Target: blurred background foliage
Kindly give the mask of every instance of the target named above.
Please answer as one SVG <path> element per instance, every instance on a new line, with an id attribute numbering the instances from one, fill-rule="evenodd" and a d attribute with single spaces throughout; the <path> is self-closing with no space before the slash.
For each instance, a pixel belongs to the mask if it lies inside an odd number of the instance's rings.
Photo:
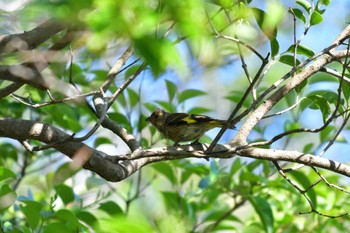
<path id="1" fill-rule="evenodd" d="M 172 112 L 181 111 L 209 115 L 223 119 L 228 116 L 249 84 L 241 67 L 240 50 L 253 77 L 261 62 L 250 49 L 236 44 L 232 39 L 238 38 L 265 56 L 270 52 L 269 70 L 257 90 L 257 96 L 293 67 L 293 14 L 296 18 L 298 37 L 306 36 L 297 50 L 297 64 L 311 56 L 330 43 L 345 26 L 350 13 L 342 11 L 336 24 L 332 19 L 339 6 L 349 9 L 348 3 L 337 4 L 324 0 L 313 1 L 301 0 L 296 1 L 176 0 L 94 0 L 78 1 L 56 0 L 15 1 L 19 5 L 13 9 L 1 1 L 1 34 L 18 33 L 32 29 L 48 18 L 53 17 L 81 30 L 81 35 L 71 46 L 74 56 L 70 67 L 70 49 L 63 50 L 49 66 L 49 74 L 67 83 L 71 78 L 82 93 L 98 90 L 116 60 L 130 45 L 137 53 L 125 64 L 130 66 L 118 75 L 106 95 L 111 94 L 140 68 L 143 60 L 148 66 L 111 107 L 108 116 L 122 125 L 147 148 L 171 144 L 145 123 L 144 118 L 158 106 Z M 310 208 L 304 197 L 278 175 L 271 163 L 237 157 L 229 160 L 212 159 L 208 162 L 196 159 L 189 159 L 151 164 L 121 183 L 109 183 L 89 171 L 76 169 L 68 159 L 51 149 L 33 154 L 25 151 L 19 143 L 1 139 L 0 144 L 0 232 L 177 232 L 347 232 L 349 228 L 349 217 L 330 219 L 315 214 L 299 215 Z M 267 119 L 260 123 L 250 137 L 251 141 L 265 140 L 276 134 L 292 128 L 311 127 L 327 118 L 334 101 L 338 80 L 324 74 L 318 74 L 297 91 L 290 93 L 273 111 L 279 111 L 292 105 L 297 98 L 304 98 L 301 105 L 287 114 L 273 120 Z M 84 102 L 69 102 L 35 108 L 22 104 L 12 98 L 1 98 L 0 116 L 36 120 L 55 125 L 69 133 L 84 134 L 97 120 Z M 347 211 L 350 199 L 348 194 L 329 187 L 323 183 L 306 192 L 319 212 L 336 215 Z M 332 124 L 322 133 L 313 137 L 291 136 L 273 146 L 313 153 L 317 153 L 327 141 L 336 127 Z M 129 151 L 119 138 L 100 128 L 86 143 L 109 154 L 122 154 Z M 26 85 L 15 93 L 26 102 L 34 104 L 50 101 L 48 93 Z M 306 188 L 319 179 L 313 170 L 307 167 L 287 174 L 302 187 Z M 17 53 L 0 56 L 1 66 L 25 61 L 25 55 Z M 323 176 L 334 184 L 348 186 L 348 181 L 337 175 L 322 171 Z M 57 35 L 39 47 L 44 51 L 58 39 Z M 233 131 L 228 131 L 220 142 L 225 143 L 232 137 Z M 327 31 L 328 38 L 322 40 L 316 37 L 321 31 Z M 209 143 L 216 130 L 200 141 Z M 345 144 L 347 135 L 342 135 L 336 143 Z M 56 99 L 64 97 L 58 92 L 52 92 Z M 249 107 L 253 96 L 243 104 Z M 0 87 L 7 85 L 7 81 L 0 81 Z M 347 97 L 343 105 L 345 110 L 348 103 Z M 340 151 L 347 147 L 336 147 Z M 311 44 L 307 39 L 310 34 Z"/>

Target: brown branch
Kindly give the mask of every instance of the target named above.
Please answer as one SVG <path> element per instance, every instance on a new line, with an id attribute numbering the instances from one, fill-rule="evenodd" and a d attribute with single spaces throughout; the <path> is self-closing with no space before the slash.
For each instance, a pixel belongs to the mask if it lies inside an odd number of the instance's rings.
<path id="1" fill-rule="evenodd" d="M 103 152 L 94 149 L 81 142 L 69 142 L 54 144 L 53 148 L 67 156 L 86 169 L 93 171 L 108 181 L 117 182 L 125 179 L 147 164 L 162 161 L 179 159 L 192 157 L 193 158 L 205 158 L 209 157 L 218 158 L 232 158 L 237 155 L 258 159 L 274 161 L 288 161 L 326 169 L 345 176 L 350 177 L 350 166 L 324 158 L 298 152 L 294 151 L 274 150 L 255 148 L 234 148 L 229 146 L 217 145 L 211 154 L 205 154 L 204 147 L 200 145 L 147 149 L 149 150 L 137 149 L 132 154 L 126 155 L 114 156 L 108 155 Z M 14 139 L 19 141 L 32 140 L 36 140 L 48 144 L 66 139 L 70 135 L 57 128 L 47 124 L 27 120 L 9 119 L 0 119 L 0 137 L 5 137 Z"/>
<path id="2" fill-rule="evenodd" d="M 250 132 L 253 128 L 264 116 L 274 105 L 306 79 L 310 77 L 314 74 L 318 72 L 321 68 L 337 59 L 339 59 L 350 55 L 345 49 L 341 51 L 333 51 L 332 56 L 324 55 L 324 56 L 296 75 L 284 85 L 276 91 L 257 108 L 248 118 L 240 129 L 231 143 L 245 143 L 248 136 Z M 328 48 L 330 49 L 333 48 L 334 44 Z"/>
<path id="3" fill-rule="evenodd" d="M 13 34 L 0 37 L 0 53 L 9 53 L 20 50 L 30 50 L 35 48 L 42 43 L 49 39 L 54 35 L 66 29 L 66 26 L 54 20 L 50 19 L 31 30 L 23 33 L 17 34 Z"/>

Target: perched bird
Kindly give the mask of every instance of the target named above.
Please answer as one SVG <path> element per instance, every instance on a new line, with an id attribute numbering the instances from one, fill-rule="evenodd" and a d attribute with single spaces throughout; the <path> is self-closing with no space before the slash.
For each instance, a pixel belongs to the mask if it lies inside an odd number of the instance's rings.
<path id="1" fill-rule="evenodd" d="M 208 116 L 195 114 L 179 113 L 169 113 L 161 109 L 156 109 L 146 120 L 156 127 L 158 131 L 164 135 L 167 138 L 175 142 L 174 145 L 178 145 L 179 142 L 188 141 L 195 141 L 192 143 L 197 143 L 200 137 L 207 131 L 214 128 L 220 128 L 227 124 L 228 128 L 234 129 L 235 127 L 227 123 L 227 121 L 223 120 L 214 119 Z"/>

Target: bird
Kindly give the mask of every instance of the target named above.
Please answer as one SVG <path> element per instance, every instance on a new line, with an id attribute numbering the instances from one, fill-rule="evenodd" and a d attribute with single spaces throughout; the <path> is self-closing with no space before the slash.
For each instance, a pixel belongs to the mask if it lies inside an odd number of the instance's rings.
<path id="1" fill-rule="evenodd" d="M 174 146 L 178 146 L 180 142 L 193 141 L 192 144 L 200 143 L 197 141 L 203 136 L 205 132 L 214 128 L 221 128 L 226 125 L 228 129 L 229 128 L 234 129 L 235 127 L 231 125 L 225 120 L 221 120 L 215 119 L 205 115 L 194 114 L 180 113 L 169 113 L 162 109 L 158 108 L 148 117 L 147 116 L 146 121 L 151 123 L 157 130 L 167 138 L 175 142 Z"/>

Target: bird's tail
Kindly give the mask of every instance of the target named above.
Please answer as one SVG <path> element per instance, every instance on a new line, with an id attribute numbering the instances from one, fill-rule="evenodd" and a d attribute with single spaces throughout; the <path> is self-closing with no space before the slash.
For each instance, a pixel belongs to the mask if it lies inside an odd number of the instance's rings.
<path id="1" fill-rule="evenodd" d="M 231 129 L 235 129 L 236 127 L 228 122 L 229 121 L 223 120 L 219 120 L 215 119 L 209 122 L 209 123 L 214 129 L 215 127 L 222 128 L 223 126 L 227 126 L 227 128 Z"/>

